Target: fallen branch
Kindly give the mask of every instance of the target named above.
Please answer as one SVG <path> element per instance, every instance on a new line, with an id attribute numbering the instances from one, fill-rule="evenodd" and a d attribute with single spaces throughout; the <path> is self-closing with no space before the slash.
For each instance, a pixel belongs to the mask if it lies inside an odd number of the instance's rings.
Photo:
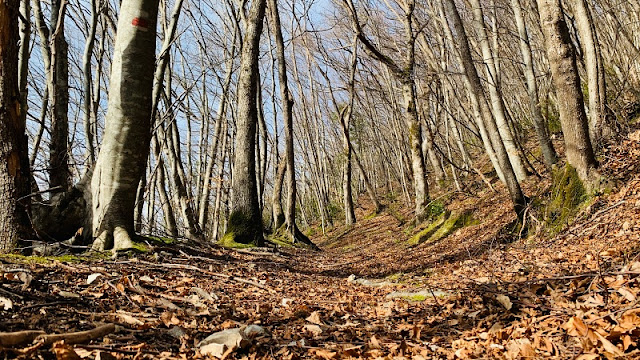
<path id="1" fill-rule="evenodd" d="M 116 331 L 116 327 L 114 323 L 103 325 L 91 330 L 60 334 L 39 335 L 36 340 L 42 340 L 45 345 L 49 345 L 55 342 L 63 340 L 68 344 L 78 344 L 83 343 L 99 338 L 101 338 Z"/>
<path id="2" fill-rule="evenodd" d="M 0 346 L 5 347 L 11 347 L 23 344 L 30 343 L 34 340 L 39 336 L 40 336 L 46 333 L 44 331 L 36 330 L 24 330 L 26 331 L 10 332 L 4 332 L 0 333 Z"/>

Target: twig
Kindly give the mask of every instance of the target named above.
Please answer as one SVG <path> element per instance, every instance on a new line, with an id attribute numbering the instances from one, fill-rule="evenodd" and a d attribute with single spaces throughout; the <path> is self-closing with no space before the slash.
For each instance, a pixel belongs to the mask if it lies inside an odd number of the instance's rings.
<path id="1" fill-rule="evenodd" d="M 24 298 L 24 297 L 18 294 L 8 290 L 4 289 L 0 287 L 0 293 L 4 293 L 8 295 L 17 297 L 18 299 L 23 300 Z"/>

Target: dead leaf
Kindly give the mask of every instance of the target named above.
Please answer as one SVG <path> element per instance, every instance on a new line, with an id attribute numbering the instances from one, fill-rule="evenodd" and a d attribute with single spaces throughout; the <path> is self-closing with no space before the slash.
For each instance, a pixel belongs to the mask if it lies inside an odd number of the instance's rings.
<path id="1" fill-rule="evenodd" d="M 309 332 L 315 336 L 319 336 L 323 331 L 319 325 L 313 324 L 308 324 L 304 325 L 304 330 L 308 332 Z"/>
<path id="2" fill-rule="evenodd" d="M 13 303 L 10 299 L 3 297 L 0 296 L 0 307 L 1 305 L 4 309 L 5 310 L 9 310 L 13 308 Z"/>
<path id="3" fill-rule="evenodd" d="M 327 350 L 321 349 L 312 349 L 311 352 L 315 355 L 323 359 L 329 360 L 338 358 L 337 357 L 338 353 Z"/>
<path id="4" fill-rule="evenodd" d="M 88 286 L 89 285 L 96 281 L 96 279 L 102 275 L 103 274 L 98 273 L 94 273 L 89 275 L 86 282 Z"/>
<path id="5" fill-rule="evenodd" d="M 306 318 L 307 321 L 318 325 L 324 325 L 322 321 L 318 312 L 319 311 L 315 311 L 311 313 L 309 317 Z"/>
<path id="6" fill-rule="evenodd" d="M 64 341 L 60 341 L 52 344 L 52 349 L 55 355 L 57 360 L 81 360 L 80 356 L 74 351 L 73 347 L 64 343 Z"/>
<path id="7" fill-rule="evenodd" d="M 496 298 L 503 306 L 506 310 L 512 310 L 510 309 L 514 306 L 513 305 L 509 297 L 505 295 L 501 294 L 499 295 L 497 295 Z"/>
<path id="8" fill-rule="evenodd" d="M 621 350 L 601 335 L 599 333 L 595 332 L 596 335 L 602 344 L 605 350 L 606 351 L 614 355 L 615 356 L 623 356 L 624 354 Z"/>
<path id="9" fill-rule="evenodd" d="M 587 335 L 589 329 L 583 321 L 577 317 L 572 317 L 563 327 L 567 332 L 571 336 L 582 337 Z"/>

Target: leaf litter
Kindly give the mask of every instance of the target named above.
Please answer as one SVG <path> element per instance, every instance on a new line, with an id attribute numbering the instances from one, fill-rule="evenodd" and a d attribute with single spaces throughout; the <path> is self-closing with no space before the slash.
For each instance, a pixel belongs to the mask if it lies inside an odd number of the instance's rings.
<path id="1" fill-rule="evenodd" d="M 30 263 L 7 257 L 0 258 L 0 351 L 5 358 L 76 359 L 459 359 L 489 358 L 502 359 L 543 358 L 565 359 L 640 358 L 640 235 L 640 175 L 640 141 L 628 140 L 606 149 L 603 172 L 619 184 L 609 195 L 599 196 L 556 236 L 506 237 L 504 229 L 514 220 L 504 192 L 479 191 L 475 196 L 458 195 L 452 206 L 473 211 L 480 223 L 468 226 L 436 242 L 409 246 L 406 220 L 412 217 L 409 210 L 390 211 L 314 239 L 325 251 L 317 253 L 287 248 L 237 251 L 218 248 L 198 249 L 177 245 L 179 251 L 137 255 L 131 258 L 77 262 Z M 525 182 L 528 194 L 550 187 L 548 179 Z"/>

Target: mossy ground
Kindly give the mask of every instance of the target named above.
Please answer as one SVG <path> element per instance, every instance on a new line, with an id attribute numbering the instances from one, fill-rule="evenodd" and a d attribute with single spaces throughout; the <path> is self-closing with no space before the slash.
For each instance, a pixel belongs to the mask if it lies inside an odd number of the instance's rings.
<path id="1" fill-rule="evenodd" d="M 423 243 L 433 243 L 446 237 L 461 228 L 475 223 L 472 216 L 472 213 L 468 211 L 458 212 L 451 212 L 445 211 L 432 223 L 420 232 L 412 237 L 409 241 L 409 245 L 417 245 Z"/>
<path id="2" fill-rule="evenodd" d="M 235 233 L 231 232 L 227 232 L 218 242 L 217 244 L 223 247 L 236 249 L 251 248 L 256 247 L 256 244 L 252 243 L 248 243 L 248 244 L 236 242 L 236 237 Z"/>
<path id="3" fill-rule="evenodd" d="M 85 255 L 71 255 L 71 254 L 56 256 L 20 255 L 22 254 L 0 254 L 0 258 L 9 262 L 15 263 L 34 264 L 51 264 L 56 262 L 65 263 L 78 263 L 109 258 L 110 254 L 109 252 L 92 252 Z"/>

